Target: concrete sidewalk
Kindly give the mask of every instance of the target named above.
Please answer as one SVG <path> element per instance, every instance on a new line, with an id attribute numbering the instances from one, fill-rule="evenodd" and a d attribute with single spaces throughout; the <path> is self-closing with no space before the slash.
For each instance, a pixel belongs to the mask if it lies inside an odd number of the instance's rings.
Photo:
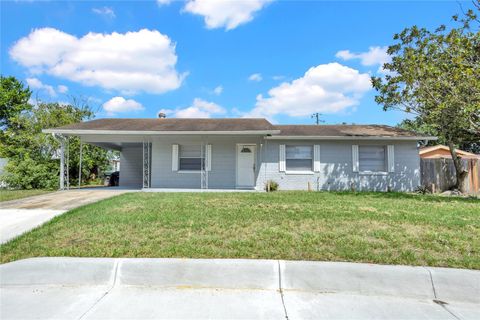
<path id="1" fill-rule="evenodd" d="M 354 318 L 359 319 L 480 319 L 480 272 L 471 270 L 326 262 L 301 262 L 266 260 L 125 259 L 68 258 L 33 258 L 0 265 L 0 319 L 98 319 L 223 318 L 316 319 Z"/>

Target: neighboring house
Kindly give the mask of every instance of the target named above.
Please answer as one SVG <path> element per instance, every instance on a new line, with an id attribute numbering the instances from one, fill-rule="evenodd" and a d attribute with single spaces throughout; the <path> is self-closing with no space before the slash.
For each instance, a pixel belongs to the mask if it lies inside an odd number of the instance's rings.
<path id="1" fill-rule="evenodd" d="M 263 189 L 268 180 L 277 181 L 281 190 L 372 190 L 385 191 L 389 190 L 408 191 L 414 190 L 420 183 L 420 161 L 417 144 L 421 140 L 435 140 L 436 138 L 392 127 L 380 125 L 273 125 L 264 119 L 99 119 L 43 131 L 63 136 L 79 136 L 83 142 L 119 151 L 122 165 L 120 172 L 120 186 L 140 188 L 158 188 Z"/>
<path id="2" fill-rule="evenodd" d="M 433 192 L 442 192 L 453 188 L 456 182 L 456 172 L 449 148 L 443 145 L 420 148 L 419 152 L 421 159 L 421 184 Z M 457 154 L 462 160 L 463 167 L 469 172 L 466 178 L 466 185 L 465 192 L 472 194 L 480 194 L 480 155 L 456 149 Z"/>
<path id="3" fill-rule="evenodd" d="M 419 150 L 420 157 L 423 159 L 434 159 L 441 158 L 452 159 L 451 155 L 450 150 L 447 146 L 443 145 L 437 145 L 433 146 L 425 147 Z M 459 157 L 463 159 L 480 159 L 480 155 L 468 152 L 456 148 L 456 152 Z"/>

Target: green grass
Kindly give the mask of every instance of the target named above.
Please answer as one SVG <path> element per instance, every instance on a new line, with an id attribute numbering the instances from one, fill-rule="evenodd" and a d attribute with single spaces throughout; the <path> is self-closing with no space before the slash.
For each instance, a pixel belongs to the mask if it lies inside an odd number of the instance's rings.
<path id="1" fill-rule="evenodd" d="M 0 189 L 0 202 L 19 199 L 37 195 L 39 195 L 47 193 L 52 192 L 51 190 L 35 189 L 25 190 L 18 190 Z"/>
<path id="2" fill-rule="evenodd" d="M 37 256 L 130 257 L 246 258 L 347 261 L 391 264 L 424 265 L 480 269 L 480 199 L 450 198 L 392 193 L 275 192 L 275 193 L 137 193 L 125 194 L 73 210 L 30 232 L 0 247 L 1 263 L 18 259 Z"/>

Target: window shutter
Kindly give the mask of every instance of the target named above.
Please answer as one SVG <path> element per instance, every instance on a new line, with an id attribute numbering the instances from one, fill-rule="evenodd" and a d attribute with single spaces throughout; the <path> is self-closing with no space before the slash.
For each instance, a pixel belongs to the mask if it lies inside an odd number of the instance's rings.
<path id="1" fill-rule="evenodd" d="M 314 158 L 313 156 L 314 162 L 314 172 L 320 172 L 320 145 L 314 145 Z"/>
<path id="2" fill-rule="evenodd" d="M 206 163 L 206 169 L 207 171 L 211 171 L 211 167 L 212 153 L 212 146 L 213 145 L 210 144 L 206 145 L 206 155 L 205 159 Z"/>
<path id="3" fill-rule="evenodd" d="M 394 152 L 394 145 L 388 145 L 387 148 L 388 169 L 388 172 L 394 172 L 395 170 Z"/>
<path id="4" fill-rule="evenodd" d="M 173 144 L 172 147 L 172 171 L 178 171 L 179 161 L 179 148 L 178 144 Z"/>
<path id="5" fill-rule="evenodd" d="M 358 145 L 352 145 L 352 164 L 353 172 L 358 172 L 359 170 L 359 158 Z"/>
<path id="6" fill-rule="evenodd" d="M 281 172 L 285 172 L 286 170 L 286 164 L 285 160 L 286 156 L 285 151 L 285 145 L 279 145 L 279 171 Z"/>

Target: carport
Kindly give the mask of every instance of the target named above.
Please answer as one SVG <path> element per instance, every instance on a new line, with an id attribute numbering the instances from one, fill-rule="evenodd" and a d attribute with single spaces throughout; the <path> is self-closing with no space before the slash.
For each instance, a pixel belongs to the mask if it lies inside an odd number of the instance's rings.
<path id="1" fill-rule="evenodd" d="M 148 137 L 137 135 L 96 134 L 80 134 L 76 132 L 70 132 L 54 133 L 53 130 L 44 130 L 45 133 L 53 133 L 56 138 L 60 143 L 60 173 L 60 190 L 66 190 L 70 189 L 68 172 L 69 164 L 69 137 L 74 136 L 80 138 L 80 156 L 79 171 L 81 175 L 83 145 L 86 143 L 100 147 L 109 150 L 115 150 L 120 152 L 120 161 L 121 165 L 120 172 L 120 187 L 137 189 L 144 188 L 149 188 L 151 179 L 150 175 L 151 169 L 151 143 Z M 80 175 L 79 184 L 81 180 Z"/>

